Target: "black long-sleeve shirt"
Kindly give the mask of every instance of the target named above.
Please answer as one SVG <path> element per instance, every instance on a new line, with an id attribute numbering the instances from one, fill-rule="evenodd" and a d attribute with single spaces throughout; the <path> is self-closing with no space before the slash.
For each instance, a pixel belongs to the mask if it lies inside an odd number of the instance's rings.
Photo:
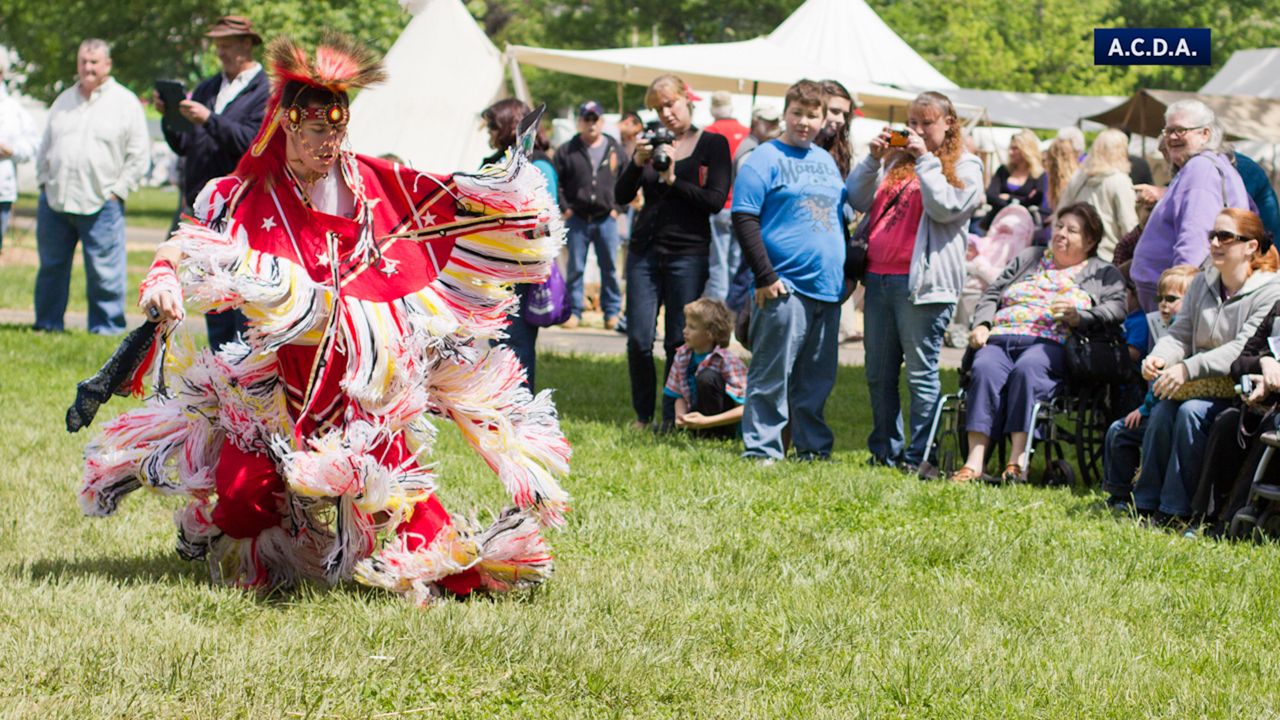
<path id="1" fill-rule="evenodd" d="M 197 125 L 185 132 L 176 132 L 162 121 L 162 131 L 169 146 L 177 154 L 184 157 L 183 188 L 188 205 L 192 205 L 209 180 L 231 174 L 250 145 L 262 122 L 270 89 L 270 83 L 265 70 L 258 73 L 232 101 L 219 113 L 212 112 L 225 77 L 220 73 L 202 82 L 193 93 L 191 99 L 206 106 L 212 113 L 204 125 Z"/>
<path id="2" fill-rule="evenodd" d="M 1233 362 L 1230 372 L 1231 376 L 1238 379 L 1246 374 L 1261 374 L 1261 358 L 1266 357 L 1275 358 L 1269 343 L 1269 338 L 1273 335 L 1280 317 L 1280 302 L 1277 302 L 1266 316 L 1259 324 L 1254 334 L 1245 344 L 1238 358 Z"/>
<path id="3" fill-rule="evenodd" d="M 615 186 L 615 198 L 619 205 L 630 203 L 641 188 L 644 192 L 645 205 L 636 218 L 630 242 L 634 251 L 655 250 L 661 254 L 676 255 L 701 255 L 709 253 L 711 215 L 723 209 L 732 180 L 732 162 L 726 137 L 703 131 L 690 155 L 675 163 L 675 182 L 670 187 L 659 180 L 659 174 L 649 163 L 642 167 L 629 160 Z"/>

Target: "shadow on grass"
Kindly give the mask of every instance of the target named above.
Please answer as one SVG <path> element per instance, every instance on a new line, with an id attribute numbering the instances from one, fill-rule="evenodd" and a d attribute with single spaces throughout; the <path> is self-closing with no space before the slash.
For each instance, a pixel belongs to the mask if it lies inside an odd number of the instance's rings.
<path id="1" fill-rule="evenodd" d="M 58 583 L 68 580 L 88 578 L 99 578 L 128 583 L 172 582 L 180 578 L 207 578 L 207 566 L 203 563 L 184 561 L 174 553 L 152 553 L 135 556 L 101 555 L 90 557 L 67 559 L 62 558 L 26 560 L 17 565 L 10 565 L 0 568 L 0 573 L 11 579 Z"/>

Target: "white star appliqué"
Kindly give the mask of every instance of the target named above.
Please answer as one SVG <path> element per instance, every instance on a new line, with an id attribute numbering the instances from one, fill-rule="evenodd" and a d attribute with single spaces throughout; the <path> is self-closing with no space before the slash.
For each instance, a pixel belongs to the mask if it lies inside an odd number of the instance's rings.
<path id="1" fill-rule="evenodd" d="M 274 218 L 270 216 L 268 216 L 263 219 L 261 226 L 262 231 L 270 231 L 274 229 L 276 225 Z"/>
<path id="2" fill-rule="evenodd" d="M 399 261 L 384 257 L 382 259 L 382 266 L 380 267 L 380 271 L 388 276 L 395 274 L 398 270 Z"/>
<path id="3" fill-rule="evenodd" d="M 316 261 L 317 265 L 321 267 L 327 267 L 330 263 L 330 259 L 328 255 L 323 252 L 317 253 Z"/>
<path id="4" fill-rule="evenodd" d="M 430 226 L 435 224 L 436 218 L 432 213 L 428 211 L 420 219 L 423 226 Z"/>

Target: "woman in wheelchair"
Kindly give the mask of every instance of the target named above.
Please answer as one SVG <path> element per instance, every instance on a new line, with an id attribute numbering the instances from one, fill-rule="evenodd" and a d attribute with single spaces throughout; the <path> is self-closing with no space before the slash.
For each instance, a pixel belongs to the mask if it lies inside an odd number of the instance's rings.
<path id="1" fill-rule="evenodd" d="M 1234 394 L 1229 372 L 1245 345 L 1280 297 L 1280 284 L 1274 281 L 1280 260 L 1257 214 L 1229 207 L 1220 212 L 1209 235 L 1212 266 L 1193 279 L 1176 320 L 1142 364 L 1143 377 L 1152 382 L 1152 392 L 1160 401 L 1152 410 L 1142 449 L 1142 465 L 1134 489 L 1134 504 L 1139 513 L 1169 524 L 1189 522 L 1211 425 L 1216 416 L 1232 404 Z"/>
<path id="2" fill-rule="evenodd" d="M 1061 208 L 1048 247 L 1032 247 L 1019 254 L 987 290 L 974 312 L 970 346 L 975 349 L 965 422 L 969 447 L 965 465 L 950 476 L 954 482 L 967 482 L 981 477 L 991 439 L 1011 435 L 1010 461 L 1001 474 L 1001 480 L 1018 483 L 1026 479 L 1026 458 L 1035 405 L 1054 396 L 1066 375 L 1065 342 L 1068 334 L 1121 323 L 1126 315 L 1124 279 L 1117 269 L 1094 255 L 1103 234 L 1103 224 L 1093 207 L 1080 203 Z"/>

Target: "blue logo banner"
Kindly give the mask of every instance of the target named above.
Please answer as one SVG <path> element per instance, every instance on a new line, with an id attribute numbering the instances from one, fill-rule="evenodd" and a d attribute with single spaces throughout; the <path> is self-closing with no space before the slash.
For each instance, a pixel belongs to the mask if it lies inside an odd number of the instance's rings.
<path id="1" fill-rule="evenodd" d="M 1209 28 L 1141 28 L 1133 29 L 1095 28 L 1094 33 L 1094 65 L 1211 65 L 1211 34 Z"/>

